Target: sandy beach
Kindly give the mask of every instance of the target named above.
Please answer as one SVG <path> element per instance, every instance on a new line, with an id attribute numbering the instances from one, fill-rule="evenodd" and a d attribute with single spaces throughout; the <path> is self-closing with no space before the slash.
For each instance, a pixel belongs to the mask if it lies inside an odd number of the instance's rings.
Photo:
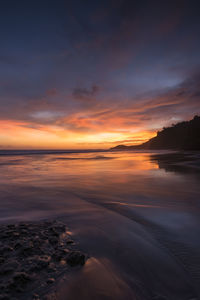
<path id="1" fill-rule="evenodd" d="M 0 253 L 0 300 L 200 300 L 200 1 L 196 0 L 100 0 L 0 0 Z"/>
<path id="2" fill-rule="evenodd" d="M 125 300 L 198 300 L 200 294 L 199 283 L 200 276 L 199 205 L 198 201 L 200 193 L 199 187 L 198 154 L 179 154 L 179 160 L 176 154 L 148 153 L 111 153 L 105 155 L 110 159 L 97 159 L 106 154 L 75 154 L 51 155 L 1 158 L 1 169 L 6 171 L 1 179 L 1 195 L 2 203 L 0 232 L 1 236 L 1 299 L 68 299 Z M 23 167 L 24 173 L 20 173 Z"/>

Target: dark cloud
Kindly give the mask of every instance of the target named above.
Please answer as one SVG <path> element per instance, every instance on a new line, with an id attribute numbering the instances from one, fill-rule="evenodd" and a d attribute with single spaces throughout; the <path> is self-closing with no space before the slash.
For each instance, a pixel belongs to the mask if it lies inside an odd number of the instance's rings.
<path id="1" fill-rule="evenodd" d="M 75 132 L 92 132 L 111 131 L 126 132 L 139 128 L 156 129 L 176 120 L 192 117 L 199 112 L 200 76 L 197 70 L 200 65 L 200 34 L 199 1 L 175 0 L 163 1 L 105 0 L 99 1 L 85 0 L 71 0 L 17 1 L 13 0 L 2 3 L 0 14 L 0 120 L 24 121 L 27 128 L 40 129 L 42 125 L 57 126 Z"/>
<path id="2" fill-rule="evenodd" d="M 143 108 L 144 109 L 137 113 L 146 116 L 151 116 L 151 122 L 155 117 L 158 121 L 162 119 L 164 123 L 170 123 L 172 119 L 177 117 L 181 119 L 187 118 L 185 119 L 191 118 L 195 114 L 200 114 L 200 73 L 195 73 L 189 77 L 179 84 L 174 87 L 161 92 L 151 100 L 145 101 Z"/>
<path id="3" fill-rule="evenodd" d="M 91 85 L 93 86 L 89 89 L 83 88 L 74 88 L 73 90 L 73 94 L 74 98 L 81 100 L 94 100 L 94 98 L 100 90 L 100 87 L 96 85 Z"/>

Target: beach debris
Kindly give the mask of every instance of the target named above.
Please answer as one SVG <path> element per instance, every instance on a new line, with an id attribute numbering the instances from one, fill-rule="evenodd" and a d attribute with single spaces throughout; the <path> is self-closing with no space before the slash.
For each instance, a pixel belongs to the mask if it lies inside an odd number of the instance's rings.
<path id="1" fill-rule="evenodd" d="M 74 249 L 75 245 L 74 241 L 70 238 L 64 223 L 56 221 L 45 221 L 41 222 L 25 222 L 16 224 L 2 225 L 0 227 L 0 279 L 1 283 L 0 290 L 0 299 L 36 299 L 34 300 L 44 299 L 46 291 L 48 293 L 51 286 L 51 290 L 61 274 L 69 272 L 71 267 L 80 266 L 84 265 L 87 256 L 80 251 Z"/>

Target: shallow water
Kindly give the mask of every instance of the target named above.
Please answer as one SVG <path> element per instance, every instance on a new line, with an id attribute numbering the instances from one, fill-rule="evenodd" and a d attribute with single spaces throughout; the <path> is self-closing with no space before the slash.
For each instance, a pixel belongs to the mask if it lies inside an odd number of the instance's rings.
<path id="1" fill-rule="evenodd" d="M 75 237 L 79 242 L 84 251 L 89 252 L 91 257 L 80 273 L 70 280 L 68 288 L 63 290 L 60 299 L 75 299 L 79 297 L 86 299 L 155 299 L 162 295 L 171 300 L 199 299 L 200 291 L 200 217 L 200 166 L 198 153 L 171 153 L 134 152 L 56 153 L 47 154 L 43 153 L 20 155 L 0 155 L 0 222 L 13 222 L 17 220 L 34 220 L 46 218 L 60 218 L 65 219 Z M 74 286 L 78 283 L 80 287 L 78 291 Z"/>

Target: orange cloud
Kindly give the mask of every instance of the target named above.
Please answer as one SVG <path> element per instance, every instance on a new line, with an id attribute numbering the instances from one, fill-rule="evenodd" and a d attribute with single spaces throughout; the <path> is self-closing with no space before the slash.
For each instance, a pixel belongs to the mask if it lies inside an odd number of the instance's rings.
<path id="1" fill-rule="evenodd" d="M 64 129 L 58 126 L 39 126 L 26 122 L 14 121 L 8 120 L 2 121 L 1 119 L 0 124 L 0 130 L 1 148 L 16 148 L 14 149 L 23 148 L 34 148 L 43 149 L 47 148 L 54 149 L 85 148 L 108 148 L 116 144 L 124 142 L 134 144 L 145 141 L 152 136 L 152 132 L 144 131 L 139 132 L 134 134 L 127 131 L 119 130 L 113 130 L 101 129 L 101 131 L 87 132 L 73 132 L 68 129 Z M 83 120 L 79 126 L 87 125 L 87 126 L 91 124 L 91 120 Z M 80 121 L 74 120 L 75 123 Z"/>
<path id="2" fill-rule="evenodd" d="M 193 114 L 198 112 L 200 108 L 199 95 L 199 83 L 200 77 L 197 73 L 197 75 L 179 85 L 173 89 L 169 89 L 153 97 L 151 94 L 138 100 L 134 99 L 124 99 L 122 100 L 106 99 L 102 96 L 101 101 L 94 100 L 89 103 L 83 101 L 80 106 L 77 102 L 71 106 L 56 107 L 56 101 L 51 105 L 38 102 L 34 102 L 29 103 L 30 107 L 25 106 L 25 110 L 20 105 L 16 115 L 12 115 L 10 119 L 4 120 L 0 120 L 0 148 L 49 148 L 53 149 L 80 148 L 108 148 L 118 144 L 139 144 L 156 135 L 156 131 L 175 122 L 184 119 L 191 118 Z M 93 93 L 96 88 L 86 90 L 78 90 L 78 92 L 87 95 Z M 20 109 L 24 120 L 13 120 L 21 117 L 18 114 Z"/>

